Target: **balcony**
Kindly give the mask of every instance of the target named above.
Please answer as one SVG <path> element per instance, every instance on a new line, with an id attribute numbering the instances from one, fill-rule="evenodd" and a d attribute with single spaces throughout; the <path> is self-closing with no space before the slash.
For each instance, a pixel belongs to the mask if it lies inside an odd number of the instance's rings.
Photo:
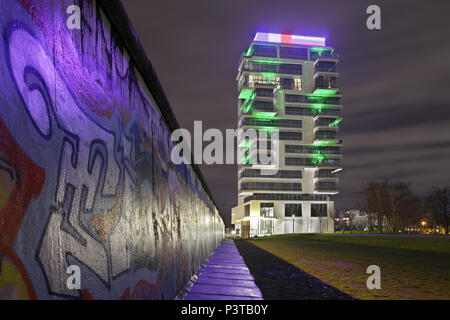
<path id="1" fill-rule="evenodd" d="M 320 118 L 316 118 L 315 121 L 315 125 L 316 127 L 333 128 L 337 128 L 339 124 L 342 120 L 342 118 L 339 118 L 337 119 L 333 117 L 329 118 L 330 117 L 322 117 Z"/>
<path id="2" fill-rule="evenodd" d="M 321 96 L 333 96 L 339 93 L 340 93 L 340 89 L 338 88 L 337 81 L 336 77 L 331 77 L 327 79 L 323 79 L 323 78 L 324 77 L 320 76 L 316 79 L 314 95 Z"/>
<path id="3" fill-rule="evenodd" d="M 244 169 L 240 174 L 240 179 L 282 179 L 301 180 L 302 178 L 302 171 L 300 170 L 295 171 L 289 170 L 279 170 L 275 173 L 270 175 L 262 175 L 261 170 L 249 169 Z"/>
<path id="4" fill-rule="evenodd" d="M 342 156 L 341 146 L 320 146 L 298 145 L 292 145 L 286 144 L 285 147 L 285 154 L 311 154 L 309 155 L 318 154 L 336 156 Z"/>
<path id="5" fill-rule="evenodd" d="M 313 141 L 327 141 L 338 142 L 339 140 L 337 136 L 337 132 L 335 131 L 330 131 L 320 130 L 315 132 L 315 140 Z"/>
<path id="6" fill-rule="evenodd" d="M 331 77 L 338 77 L 339 73 L 337 65 L 337 61 L 316 61 L 315 66 L 315 71 L 314 78 L 318 78 L 326 76 Z"/>
<path id="7" fill-rule="evenodd" d="M 316 74 L 317 72 L 332 73 L 339 73 L 338 69 L 337 69 L 336 65 L 330 65 L 324 64 L 322 65 L 318 64 L 317 66 L 316 64 L 315 70 Z"/>
<path id="8" fill-rule="evenodd" d="M 279 82 L 275 81 L 270 81 L 272 82 L 255 82 L 251 84 L 249 84 L 250 87 L 255 88 L 260 88 L 264 89 L 267 88 L 271 88 L 273 89 L 279 85 Z"/>
<path id="9" fill-rule="evenodd" d="M 336 170 L 341 168 L 342 167 L 340 159 L 324 159 L 324 160 L 317 164 L 316 166 L 320 168 L 325 168 L 334 169 Z"/>
<path id="10" fill-rule="evenodd" d="M 327 51 L 315 52 L 311 51 L 311 60 L 314 60 L 316 64 L 319 61 L 339 61 L 339 54 L 333 51 Z"/>
<path id="11" fill-rule="evenodd" d="M 319 119 L 328 119 L 333 118 L 334 120 L 341 119 L 341 110 L 339 109 L 322 109 L 318 112 L 317 112 L 313 119 L 316 121 Z"/>
<path id="12" fill-rule="evenodd" d="M 336 171 L 332 169 L 320 169 L 322 170 L 317 170 L 314 175 L 314 181 L 317 182 L 331 182 L 336 183 L 340 180 L 339 179 L 336 174 Z"/>
<path id="13" fill-rule="evenodd" d="M 302 183 L 292 183 L 270 182 L 242 182 L 240 186 L 240 192 L 244 192 L 267 191 L 275 191 L 296 192 L 303 192 Z"/>
<path id="14" fill-rule="evenodd" d="M 319 182 L 315 184 L 314 189 L 314 193 L 327 194 L 335 194 L 339 193 L 337 186 L 337 183 L 333 182 Z"/>

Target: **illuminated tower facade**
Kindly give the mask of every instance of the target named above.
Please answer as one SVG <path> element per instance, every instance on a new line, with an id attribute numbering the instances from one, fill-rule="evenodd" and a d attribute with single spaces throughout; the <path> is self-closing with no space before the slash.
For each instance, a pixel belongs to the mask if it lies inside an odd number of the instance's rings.
<path id="1" fill-rule="evenodd" d="M 239 128 L 246 129 L 252 128 L 257 129 L 279 130 L 279 139 L 278 148 L 280 162 L 278 174 L 269 176 L 260 173 L 264 166 L 243 161 L 238 170 L 238 206 L 232 209 L 232 222 L 242 237 L 248 237 L 289 233 L 310 233 L 334 231 L 334 208 L 333 195 L 338 194 L 338 172 L 342 170 L 342 142 L 339 138 L 339 126 L 342 120 L 342 93 L 338 86 L 339 73 L 338 69 L 339 57 L 333 48 L 326 46 L 325 38 L 281 34 L 257 33 L 246 52 L 242 55 L 237 76 L 238 86 Z M 267 144 L 257 140 L 247 144 L 256 143 L 256 148 L 251 152 L 267 152 Z"/>

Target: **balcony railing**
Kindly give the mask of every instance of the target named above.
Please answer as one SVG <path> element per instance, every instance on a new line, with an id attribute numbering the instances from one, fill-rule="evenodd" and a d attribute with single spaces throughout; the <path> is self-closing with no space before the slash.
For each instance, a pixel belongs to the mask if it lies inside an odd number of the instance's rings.
<path id="1" fill-rule="evenodd" d="M 315 172 L 314 178 L 337 178 L 337 177 L 336 173 L 332 173 L 334 172 L 330 170 L 319 170 Z"/>
<path id="2" fill-rule="evenodd" d="M 318 113 L 317 111 L 316 117 L 319 116 L 336 116 L 340 117 L 341 115 L 341 110 L 337 109 L 321 109 Z"/>
<path id="3" fill-rule="evenodd" d="M 338 54 L 335 52 L 329 52 L 325 51 L 320 53 L 312 53 L 311 57 L 312 57 L 313 60 L 322 59 L 339 59 L 339 54 Z"/>
<path id="4" fill-rule="evenodd" d="M 337 138 L 337 133 L 334 131 L 318 131 L 315 136 L 315 139 L 318 140 L 336 140 Z"/>
<path id="5" fill-rule="evenodd" d="M 325 155 L 342 155 L 341 148 L 339 147 L 333 147 L 327 146 L 323 147 L 317 146 L 317 147 L 302 145 L 285 145 L 285 153 L 298 154 L 317 154 L 319 153 Z"/>
<path id="6" fill-rule="evenodd" d="M 337 73 L 339 72 L 337 67 L 335 66 L 329 66 L 323 65 L 325 66 L 317 65 L 315 69 L 316 72 L 326 72 Z"/>
<path id="7" fill-rule="evenodd" d="M 326 159 L 317 165 L 319 167 L 328 167 L 337 168 L 341 167 L 341 163 L 340 159 Z"/>
<path id="8" fill-rule="evenodd" d="M 316 80 L 315 84 L 317 89 L 335 89 L 339 86 L 337 86 L 337 82 L 335 78 L 331 79 L 333 80 L 319 80 L 321 79 Z"/>
<path id="9" fill-rule="evenodd" d="M 320 118 L 315 121 L 315 126 L 324 127 L 328 127 L 332 128 L 337 127 L 340 122 L 341 119 L 327 118 Z"/>
<path id="10" fill-rule="evenodd" d="M 240 191 L 296 191 L 298 192 L 303 190 L 302 188 L 302 184 L 300 183 L 286 183 L 266 182 L 242 182 L 241 184 Z"/>
<path id="11" fill-rule="evenodd" d="M 317 191 L 325 191 L 336 192 L 338 191 L 337 184 L 335 183 L 331 183 L 327 182 L 323 183 L 324 182 L 320 182 L 316 184 L 315 185 L 314 190 Z"/>

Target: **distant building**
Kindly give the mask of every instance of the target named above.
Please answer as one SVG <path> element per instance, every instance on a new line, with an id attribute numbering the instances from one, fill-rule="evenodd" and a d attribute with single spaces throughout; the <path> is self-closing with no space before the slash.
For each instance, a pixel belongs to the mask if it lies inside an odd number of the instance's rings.
<path id="1" fill-rule="evenodd" d="M 335 212 L 335 231 L 344 231 L 342 230 L 348 231 L 352 230 L 353 231 L 369 231 L 369 220 L 366 212 L 358 210 L 351 210 L 343 211 L 345 210 L 340 210 Z M 373 223 L 373 227 L 376 227 L 377 223 L 374 219 Z"/>
<path id="2" fill-rule="evenodd" d="M 263 166 L 246 162 L 239 166 L 238 176 L 239 180 L 238 206 L 232 209 L 232 222 L 242 237 L 248 237 L 289 233 L 314 233 L 334 230 L 332 215 L 335 206 L 332 197 L 338 193 L 338 180 L 337 173 L 342 169 L 342 143 L 338 136 L 339 125 L 342 120 L 341 92 L 337 83 L 339 75 L 337 68 L 339 60 L 335 50 L 325 45 L 325 39 L 292 35 L 257 33 L 247 52 L 241 58 L 237 77 L 238 85 L 239 127 L 243 129 L 251 128 L 272 130 L 278 128 L 280 136 L 279 150 L 280 164 L 278 174 L 271 176 L 261 175 Z M 256 146 L 256 153 L 267 152 L 267 143 L 258 140 L 248 142 Z"/>

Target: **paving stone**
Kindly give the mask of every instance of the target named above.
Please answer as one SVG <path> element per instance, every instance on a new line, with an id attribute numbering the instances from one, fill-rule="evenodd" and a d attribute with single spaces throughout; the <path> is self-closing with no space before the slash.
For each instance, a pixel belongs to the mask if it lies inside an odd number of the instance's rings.
<path id="1" fill-rule="evenodd" d="M 262 293 L 255 283 L 254 279 L 239 252 L 234 242 L 230 240 L 224 240 L 219 246 L 205 268 L 203 268 L 199 277 L 184 300 L 263 300 Z"/>

